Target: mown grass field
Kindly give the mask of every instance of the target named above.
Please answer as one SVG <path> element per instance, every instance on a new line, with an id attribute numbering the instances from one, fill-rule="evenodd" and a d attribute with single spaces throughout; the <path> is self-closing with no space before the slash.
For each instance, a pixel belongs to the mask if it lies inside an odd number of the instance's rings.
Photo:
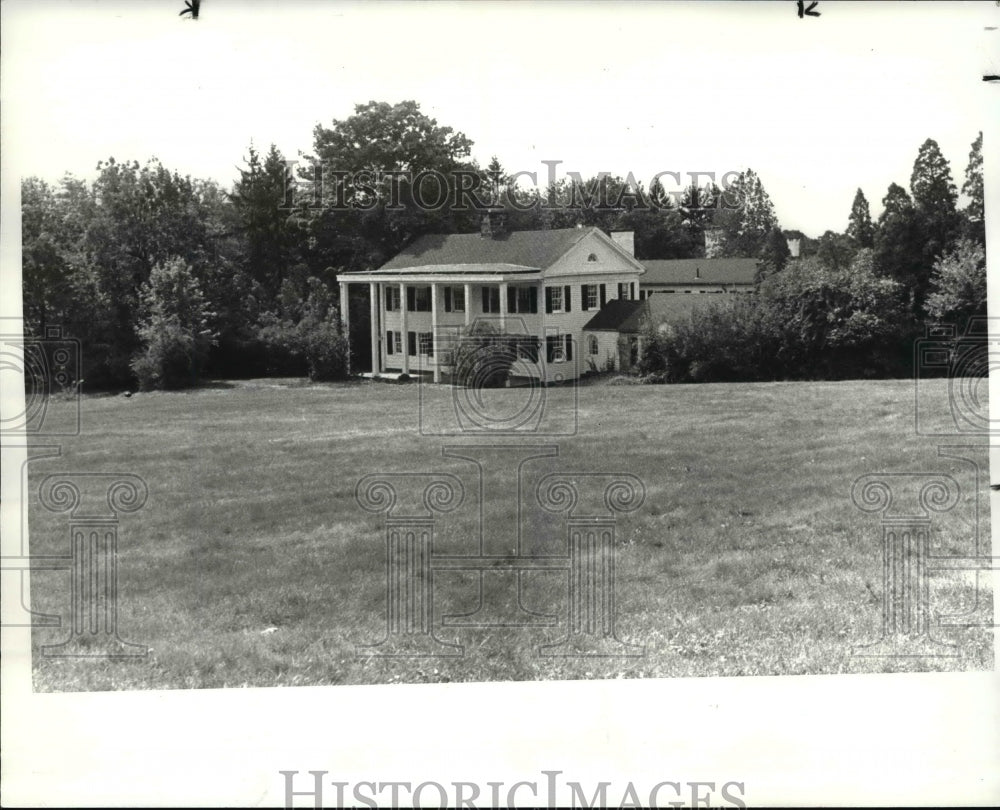
<path id="1" fill-rule="evenodd" d="M 956 658 L 878 659 L 851 656 L 851 648 L 877 640 L 881 619 L 881 556 L 879 516 L 859 512 L 849 499 L 853 481 L 864 473 L 938 471 L 954 475 L 964 491 L 958 508 L 935 518 L 931 541 L 934 554 L 972 554 L 975 490 L 969 464 L 938 456 L 938 441 L 914 434 L 912 381 L 887 381 L 661 386 L 582 386 L 578 391 L 579 432 L 571 437 L 537 439 L 559 445 L 559 457 L 526 465 L 529 482 L 550 470 L 629 471 L 645 482 L 644 506 L 619 518 L 617 530 L 618 635 L 645 650 L 635 658 L 539 658 L 537 646 L 563 637 L 565 626 L 527 629 L 437 627 L 438 637 L 465 646 L 459 659 L 380 659 L 365 652 L 385 631 L 385 544 L 381 517 L 360 510 L 354 498 L 356 482 L 369 472 L 449 470 L 471 486 L 473 467 L 442 455 L 442 446 L 464 440 L 418 435 L 418 386 L 365 383 L 309 385 L 297 380 L 226 383 L 189 392 L 84 397 L 81 435 L 64 442 L 62 456 L 30 463 L 32 554 L 68 553 L 68 518 L 41 510 L 34 495 L 42 476 L 55 472 L 131 472 L 148 482 L 150 500 L 140 512 L 121 517 L 119 547 L 119 629 L 123 638 L 152 648 L 143 660 L 44 659 L 38 649 L 68 636 L 69 573 L 37 571 L 32 577 L 32 607 L 63 616 L 63 629 L 34 629 L 34 687 L 44 691 L 681 676 L 830 673 L 993 668 L 992 630 L 976 627 L 939 627 L 934 634 L 955 646 Z M 965 572 L 931 574 L 931 609 L 961 614 L 977 606 L 976 579 Z M 435 573 L 435 618 L 474 607 L 477 587 L 467 572 Z M 532 610 L 565 616 L 565 582 L 557 572 L 525 574 L 524 600 Z M 475 510 L 470 507 L 442 521 L 435 548 L 453 554 L 474 553 Z M 566 544 L 559 520 L 537 520 L 527 527 L 525 545 L 536 553 L 558 553 Z M 484 519 L 492 526 L 514 526 L 518 508 L 511 498 L 485 498 Z M 988 527 L 985 442 L 956 439 L 951 444 L 977 444 L 983 464 L 980 522 Z M 552 406 L 573 407 L 572 389 L 548 389 Z M 976 620 L 993 618 L 986 589 L 979 593 Z M 515 403 L 524 393 L 513 389 L 494 393 Z"/>

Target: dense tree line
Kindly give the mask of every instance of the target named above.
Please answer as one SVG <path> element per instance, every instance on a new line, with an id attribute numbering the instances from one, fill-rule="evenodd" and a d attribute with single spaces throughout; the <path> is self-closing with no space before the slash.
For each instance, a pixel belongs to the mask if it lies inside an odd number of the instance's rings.
<path id="1" fill-rule="evenodd" d="M 640 368 L 650 381 L 722 381 L 911 375 L 914 371 L 913 341 L 925 334 L 926 327 L 946 323 L 954 326 L 958 341 L 963 339 L 971 319 L 986 315 L 985 230 L 983 220 L 982 133 L 972 145 L 962 190 L 970 200 L 963 210 L 957 207 L 958 196 L 949 165 L 935 141 L 929 139 L 919 148 L 908 190 L 893 182 L 883 198 L 884 211 L 874 223 L 863 190 L 856 192 L 844 234 L 828 231 L 810 243 L 800 258 L 791 260 L 775 239 L 765 238 L 754 295 L 727 298 L 693 310 L 689 317 L 668 325 L 649 323 L 645 335 L 648 347 Z"/>
<path id="2" fill-rule="evenodd" d="M 230 189 L 169 170 L 157 161 L 102 161 L 92 183 L 67 174 L 55 185 L 31 176 L 22 181 L 23 278 L 25 333 L 41 337 L 51 325 L 82 342 L 85 389 L 121 387 L 166 388 L 195 384 L 206 376 L 301 375 L 326 380 L 344 375 L 349 355 L 356 369 L 367 358 L 367 303 L 360 299 L 349 302 L 358 345 L 348 346 L 339 323 L 338 273 L 376 268 L 416 237 L 430 232 L 472 232 L 479 228 L 483 203 L 504 211 L 511 231 L 586 226 L 635 231 L 636 254 L 641 260 L 704 256 L 706 231 L 715 230 L 720 255 L 758 257 L 762 292 L 779 285 L 769 280 L 795 266 L 761 179 L 749 168 L 729 183 L 696 185 L 669 194 L 658 180 L 647 188 L 631 176 L 565 177 L 542 187 L 524 187 L 494 158 L 485 168 L 470 158 L 472 140 L 422 113 L 414 101 L 392 105 L 379 102 L 358 105 L 351 116 L 314 129 L 312 154 L 291 161 L 274 146 L 262 153 L 251 144 Z M 870 250 L 872 272 L 901 285 L 911 319 L 927 313 L 973 312 L 968 300 L 979 276 L 975 246 L 983 243 L 981 137 L 974 145 L 964 191 L 974 201 L 960 216 L 946 161 L 931 140 L 921 150 L 908 193 L 899 186 L 890 187 L 879 223 L 873 223 L 860 189 L 845 234 L 826 233 L 816 242 L 803 238 L 804 254 L 814 253 L 820 266 L 844 274 L 857 265 L 858 250 Z M 446 204 L 423 205 L 429 190 Z M 952 257 L 958 236 L 968 241 Z"/>

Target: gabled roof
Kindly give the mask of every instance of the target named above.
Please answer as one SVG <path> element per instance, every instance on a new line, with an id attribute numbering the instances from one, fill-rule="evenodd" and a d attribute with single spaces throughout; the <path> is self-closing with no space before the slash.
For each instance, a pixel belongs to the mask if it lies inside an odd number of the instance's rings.
<path id="1" fill-rule="evenodd" d="M 647 272 L 642 279 L 642 285 L 699 284 L 752 284 L 757 268 L 757 260 L 750 258 L 715 258 L 709 259 L 643 260 Z"/>
<path id="2" fill-rule="evenodd" d="M 568 229 L 511 232 L 492 238 L 484 238 L 479 232 L 463 234 L 431 234 L 419 237 L 375 272 L 393 272 L 413 268 L 437 268 L 447 265 L 475 265 L 468 271 L 481 272 L 484 265 L 514 265 L 519 270 L 543 269 L 552 264 L 563 255 L 577 242 L 594 229 L 590 228 L 572 228 Z"/>
<path id="3" fill-rule="evenodd" d="M 587 331 L 615 331 L 621 333 L 637 333 L 641 331 L 647 318 L 656 324 L 668 321 L 676 321 L 686 316 L 698 305 L 708 306 L 728 296 L 723 295 L 654 293 L 642 301 L 618 300 L 611 300 L 582 328 Z"/>

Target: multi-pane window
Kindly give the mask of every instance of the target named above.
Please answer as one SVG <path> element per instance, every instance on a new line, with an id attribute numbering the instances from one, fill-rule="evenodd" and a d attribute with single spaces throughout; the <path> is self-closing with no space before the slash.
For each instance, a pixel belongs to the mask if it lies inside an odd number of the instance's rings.
<path id="1" fill-rule="evenodd" d="M 546 287 L 547 307 L 547 312 L 559 312 L 563 311 L 563 289 L 560 287 Z"/>
<path id="2" fill-rule="evenodd" d="M 410 286 L 406 288 L 407 290 L 407 311 L 414 312 L 426 312 L 431 310 L 431 288 L 428 286 Z"/>
<path id="3" fill-rule="evenodd" d="M 499 286 L 482 286 L 482 311 L 485 313 L 500 313 L 500 295 Z"/>
<path id="4" fill-rule="evenodd" d="M 546 313 L 561 312 L 570 312 L 572 307 L 571 287 L 568 285 L 559 287 L 545 287 Z"/>
<path id="5" fill-rule="evenodd" d="M 400 311 L 400 291 L 398 287 L 395 286 L 385 287 L 385 311 Z"/>
<path id="6" fill-rule="evenodd" d="M 546 356 L 548 363 L 572 361 L 572 339 L 570 335 L 550 335 L 546 336 Z"/>
<path id="7" fill-rule="evenodd" d="M 588 338 L 588 347 L 590 355 L 599 355 L 599 343 L 598 338 L 594 335 L 590 335 Z"/>
<path id="8" fill-rule="evenodd" d="M 531 337 L 523 337 L 517 343 L 517 357 L 534 363 L 538 363 L 539 349 L 539 342 L 537 338 Z"/>
<path id="9" fill-rule="evenodd" d="M 508 312 L 515 313 L 537 313 L 538 309 L 538 302 L 537 287 L 533 286 L 508 286 L 507 291 L 507 298 Z"/>
<path id="10" fill-rule="evenodd" d="M 599 305 L 598 290 L 598 285 L 594 284 L 587 284 L 582 286 L 582 306 L 583 310 L 597 309 Z"/>
<path id="11" fill-rule="evenodd" d="M 429 332 L 423 332 L 419 334 L 419 342 L 420 354 L 425 356 L 434 357 L 433 333 Z"/>
<path id="12" fill-rule="evenodd" d="M 444 288 L 444 308 L 445 312 L 465 312 L 465 290 L 463 286 L 459 286 L 451 287 L 449 286 Z"/>
<path id="13" fill-rule="evenodd" d="M 618 283 L 618 296 L 619 300 L 627 300 L 629 297 L 629 287 L 628 283 Z"/>

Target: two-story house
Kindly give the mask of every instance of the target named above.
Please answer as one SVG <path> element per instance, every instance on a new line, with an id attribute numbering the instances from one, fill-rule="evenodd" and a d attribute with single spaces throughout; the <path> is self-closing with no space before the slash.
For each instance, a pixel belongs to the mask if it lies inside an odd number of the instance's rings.
<path id="1" fill-rule="evenodd" d="M 339 277 L 342 321 L 349 331 L 348 285 L 367 284 L 370 300 L 372 374 L 426 372 L 438 383 L 449 373 L 453 346 L 477 324 L 487 320 L 495 331 L 526 336 L 519 350 L 519 366 L 525 374 L 547 382 L 574 378 L 588 369 L 581 357 L 584 325 L 611 300 L 638 300 L 640 277 L 645 269 L 633 256 L 633 232 L 618 232 L 608 236 L 596 227 L 538 231 L 507 232 L 500 214 L 486 214 L 479 234 L 426 235 L 417 239 L 384 265 L 370 272 L 342 273 Z"/>

